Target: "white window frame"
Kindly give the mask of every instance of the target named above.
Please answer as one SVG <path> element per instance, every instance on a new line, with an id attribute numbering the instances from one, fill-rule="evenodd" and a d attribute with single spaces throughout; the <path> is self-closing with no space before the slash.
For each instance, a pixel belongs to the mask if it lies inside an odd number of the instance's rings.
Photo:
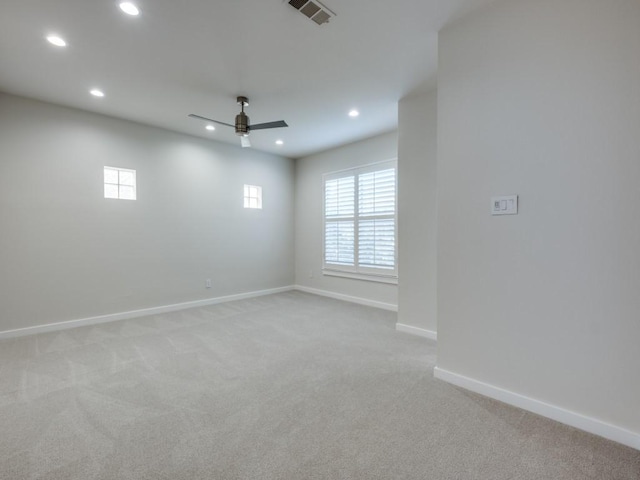
<path id="1" fill-rule="evenodd" d="M 130 200 L 134 201 L 137 200 L 137 181 L 136 170 L 117 167 L 104 166 L 103 170 L 104 176 L 103 193 L 105 199 L 114 200 Z M 118 175 L 118 183 L 107 182 L 106 177 L 106 169 L 117 171 Z M 120 179 L 120 175 L 122 172 L 131 174 L 133 178 L 133 184 L 131 185 L 121 183 Z M 117 187 L 118 191 L 118 197 L 106 196 L 106 192 L 104 192 L 104 188 L 108 185 Z M 133 191 L 133 197 L 131 198 L 122 197 L 120 194 L 120 187 L 132 187 Z"/>
<path id="2" fill-rule="evenodd" d="M 394 284 L 398 284 L 398 183 L 397 158 L 392 159 L 361 166 L 323 174 L 322 181 L 322 271 L 323 275 L 353 278 L 363 280 Z M 395 168 L 395 206 L 393 215 L 394 221 L 394 270 L 373 267 L 359 266 L 359 230 L 358 225 L 361 218 L 358 210 L 359 189 L 358 175 L 389 169 Z M 326 225 L 327 221 L 326 210 L 326 185 L 328 180 L 354 176 L 355 187 L 354 198 L 354 213 L 353 217 L 354 227 L 354 265 L 345 265 L 327 264 L 326 259 Z M 370 219 L 373 217 L 361 217 L 365 219 Z"/>
<path id="3" fill-rule="evenodd" d="M 262 210 L 263 206 L 262 201 L 262 186 L 254 185 L 244 184 L 244 209 Z M 256 199 L 256 206 L 251 206 L 251 200 Z M 251 195 L 251 189 L 255 189 L 256 196 Z"/>

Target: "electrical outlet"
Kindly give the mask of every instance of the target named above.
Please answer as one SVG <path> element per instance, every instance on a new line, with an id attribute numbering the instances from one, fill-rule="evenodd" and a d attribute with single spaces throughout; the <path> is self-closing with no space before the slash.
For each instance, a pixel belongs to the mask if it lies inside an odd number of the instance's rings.
<path id="1" fill-rule="evenodd" d="M 211 279 L 206 279 L 205 283 L 205 287 L 207 288 L 211 288 L 211 286 L 212 288 Z"/>
<path id="2" fill-rule="evenodd" d="M 313 270 L 310 270 L 309 273 L 309 278 L 313 278 L 314 275 Z"/>

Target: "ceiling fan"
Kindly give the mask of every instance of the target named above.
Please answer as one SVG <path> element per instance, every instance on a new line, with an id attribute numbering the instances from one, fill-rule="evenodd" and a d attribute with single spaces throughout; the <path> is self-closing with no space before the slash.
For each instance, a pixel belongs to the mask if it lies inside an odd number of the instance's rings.
<path id="1" fill-rule="evenodd" d="M 275 128 L 288 127 L 287 123 L 283 120 L 257 124 L 251 125 L 248 117 L 244 112 L 244 107 L 249 106 L 248 98 L 244 96 L 237 96 L 237 102 L 241 107 L 241 111 L 235 118 L 235 125 L 215 120 L 194 114 L 188 114 L 189 117 L 207 121 L 230 127 L 235 128 L 235 132 L 240 138 L 242 147 L 252 147 L 248 137 L 251 131 L 256 130 L 268 129 Z"/>

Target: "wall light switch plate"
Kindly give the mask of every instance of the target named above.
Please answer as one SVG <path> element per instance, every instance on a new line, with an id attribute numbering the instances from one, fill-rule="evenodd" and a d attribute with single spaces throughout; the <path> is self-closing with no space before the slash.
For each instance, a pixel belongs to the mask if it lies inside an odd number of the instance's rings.
<path id="1" fill-rule="evenodd" d="M 508 196 L 497 196 L 491 198 L 491 215 L 518 215 L 518 195 L 510 195 Z"/>

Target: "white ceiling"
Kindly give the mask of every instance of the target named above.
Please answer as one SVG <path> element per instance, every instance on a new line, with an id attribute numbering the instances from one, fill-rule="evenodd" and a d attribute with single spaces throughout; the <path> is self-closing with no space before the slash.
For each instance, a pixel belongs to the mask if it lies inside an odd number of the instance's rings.
<path id="1" fill-rule="evenodd" d="M 397 128 L 397 100 L 408 94 L 435 87 L 437 63 L 437 31 L 448 22 L 493 0 L 325 0 L 325 4 L 338 14 L 329 24 L 318 26 L 282 0 L 136 0 L 142 14 L 135 18 L 123 14 L 117 6 L 120 0 L 0 0 L 0 91 L 26 96 L 234 144 L 240 144 L 232 129 L 218 126 L 215 132 L 206 132 L 204 123 L 187 117 L 189 112 L 231 123 L 239 109 L 234 100 L 239 95 L 248 95 L 250 102 L 247 112 L 253 124 L 284 119 L 290 128 L 256 131 L 250 136 L 254 148 L 296 158 Z M 67 48 L 52 47 L 43 38 L 54 31 L 68 41 Z M 103 89 L 107 97 L 98 100 L 87 93 L 93 86 Z M 353 107 L 362 113 L 356 120 L 346 115 Z M 275 146 L 275 139 L 283 139 L 284 146 Z"/>

